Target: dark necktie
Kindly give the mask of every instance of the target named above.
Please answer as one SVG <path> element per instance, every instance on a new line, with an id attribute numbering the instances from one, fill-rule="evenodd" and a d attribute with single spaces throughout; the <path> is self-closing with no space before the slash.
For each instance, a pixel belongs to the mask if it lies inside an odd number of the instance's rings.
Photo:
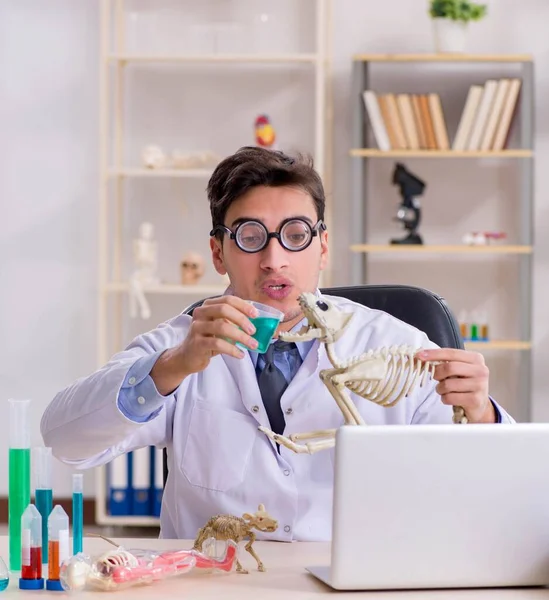
<path id="1" fill-rule="evenodd" d="M 270 423 L 272 431 L 279 434 L 284 432 L 285 422 L 280 403 L 280 399 L 288 384 L 284 375 L 280 369 L 275 364 L 275 355 L 284 352 L 289 352 L 290 350 L 297 349 L 295 343 L 279 341 L 270 344 L 267 352 L 259 356 L 264 360 L 265 364 L 259 375 L 258 380 L 259 387 L 263 401 Z"/>

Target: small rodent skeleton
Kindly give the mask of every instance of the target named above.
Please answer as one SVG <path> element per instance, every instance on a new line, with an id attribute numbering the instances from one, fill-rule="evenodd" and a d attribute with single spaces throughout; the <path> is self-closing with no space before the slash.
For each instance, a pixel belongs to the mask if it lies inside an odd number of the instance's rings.
<path id="1" fill-rule="evenodd" d="M 345 425 L 366 425 L 350 396 L 349 391 L 359 396 L 384 407 L 391 407 L 410 394 L 418 385 L 422 386 L 433 373 L 437 363 L 433 361 L 421 361 L 414 356 L 420 350 L 407 346 L 394 346 L 373 350 L 342 360 L 337 357 L 335 351 L 335 343 L 344 333 L 354 314 L 341 311 L 325 297 L 318 297 L 311 293 L 302 293 L 298 300 L 308 324 L 297 333 L 285 332 L 280 334 L 280 339 L 290 342 L 298 342 L 316 339 L 325 344 L 327 355 L 333 368 L 320 371 L 320 377 L 330 392 L 342 413 Z M 277 434 L 264 426 L 258 428 L 275 442 L 284 446 L 297 453 L 312 453 L 335 446 L 336 428 L 303 433 L 292 434 L 288 437 Z M 464 424 L 468 422 L 463 407 L 453 406 L 453 423 Z"/>

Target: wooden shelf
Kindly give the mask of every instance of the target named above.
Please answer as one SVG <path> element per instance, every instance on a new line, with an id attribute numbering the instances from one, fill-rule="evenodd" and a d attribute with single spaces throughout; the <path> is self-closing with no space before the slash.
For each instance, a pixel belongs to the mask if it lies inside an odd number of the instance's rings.
<path id="1" fill-rule="evenodd" d="M 158 169 L 136 168 L 122 168 L 118 169 L 109 169 L 108 176 L 112 178 L 117 177 L 144 177 L 153 178 L 157 177 L 176 178 L 206 178 L 210 177 L 212 173 L 212 169 L 204 169 L 200 168 L 196 169 Z"/>
<path id="2" fill-rule="evenodd" d="M 487 62 L 513 63 L 530 62 L 534 59 L 531 55 L 526 54 L 508 55 L 489 54 L 481 55 L 483 54 L 423 53 L 417 53 L 413 54 L 357 54 L 353 56 L 353 61 L 358 62 L 480 62 L 478 63 Z"/>
<path id="3" fill-rule="evenodd" d="M 143 289 L 144 293 L 172 295 L 182 295 L 205 296 L 218 294 L 222 294 L 226 290 L 227 285 L 190 285 L 166 284 L 160 284 L 155 286 L 145 286 Z M 114 282 L 106 285 L 105 290 L 110 293 L 123 292 L 129 292 L 129 287 L 128 283 L 122 282 Z"/>
<path id="4" fill-rule="evenodd" d="M 532 346 L 531 342 L 516 340 L 496 340 L 490 341 L 466 341 L 465 344 L 466 349 L 481 351 L 484 350 L 516 350 L 523 351 L 530 350 Z"/>
<path id="5" fill-rule="evenodd" d="M 531 254 L 533 250 L 532 246 L 520 245 L 493 245 L 479 246 L 457 245 L 403 245 L 398 244 L 392 245 L 357 244 L 349 246 L 352 252 L 374 253 L 414 253 L 418 254 L 437 253 L 481 254 Z"/>
<path id="6" fill-rule="evenodd" d="M 223 54 L 190 55 L 141 55 L 119 54 L 110 55 L 107 59 L 111 62 L 120 63 L 233 63 L 313 63 L 317 61 L 318 57 L 315 53 L 285 54 Z"/>
<path id="7" fill-rule="evenodd" d="M 354 157 L 375 158 L 395 158 L 399 157 L 406 158 L 528 158 L 533 156 L 533 151 L 528 149 L 512 149 L 497 151 L 465 151 L 443 150 L 393 150 L 385 151 L 374 148 L 356 148 L 349 151 L 350 156 Z"/>

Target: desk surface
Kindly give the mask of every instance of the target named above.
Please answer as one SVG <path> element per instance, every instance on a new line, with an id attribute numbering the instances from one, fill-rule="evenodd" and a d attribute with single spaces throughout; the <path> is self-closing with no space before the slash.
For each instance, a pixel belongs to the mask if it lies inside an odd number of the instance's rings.
<path id="1" fill-rule="evenodd" d="M 365 592 L 337 592 L 326 586 L 306 572 L 305 566 L 329 564 L 329 543 L 299 543 L 255 542 L 254 547 L 267 568 L 266 572 L 262 573 L 255 570 L 255 561 L 242 548 L 241 562 L 245 568 L 249 568 L 249 574 L 207 574 L 194 571 L 150 586 L 133 587 L 106 595 L 118 600 L 147 598 L 180 598 L 228 600 L 234 599 L 281 600 L 303 600 L 326 594 L 339 598 L 382 600 L 528 600 L 549 599 L 549 588 L 515 589 L 457 590 Z M 118 543 L 127 548 L 184 549 L 193 547 L 190 540 L 129 539 L 113 538 Z M 18 588 L 18 573 L 11 572 L 9 588 L 0 594 L 0 600 L 11 598 L 25 599 L 30 598 L 44 600 L 63 597 L 63 593 L 46 591 L 23 591 Z M 93 555 L 112 547 L 100 538 L 84 538 L 84 552 Z M 0 536 L 0 555 L 8 564 L 8 536 Z M 106 597 L 103 592 L 89 592 L 71 594 L 72 598 Z M 47 568 L 43 577 L 47 577 Z"/>

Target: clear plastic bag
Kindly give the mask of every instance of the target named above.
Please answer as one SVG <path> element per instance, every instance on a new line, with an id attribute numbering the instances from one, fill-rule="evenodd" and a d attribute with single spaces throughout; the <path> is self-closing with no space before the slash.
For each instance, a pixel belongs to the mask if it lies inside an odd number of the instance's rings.
<path id="1" fill-rule="evenodd" d="M 121 546 L 100 555 L 90 556 L 83 553 L 78 553 L 62 564 L 60 574 L 61 585 L 65 591 L 90 590 L 115 591 L 138 585 L 147 585 L 167 578 L 184 574 L 194 568 L 214 572 L 231 572 L 236 562 L 238 547 L 231 539 L 223 543 L 222 549 L 213 537 L 205 541 L 203 551 L 191 550 L 180 550 L 158 551 L 147 549 L 126 549 Z"/>

